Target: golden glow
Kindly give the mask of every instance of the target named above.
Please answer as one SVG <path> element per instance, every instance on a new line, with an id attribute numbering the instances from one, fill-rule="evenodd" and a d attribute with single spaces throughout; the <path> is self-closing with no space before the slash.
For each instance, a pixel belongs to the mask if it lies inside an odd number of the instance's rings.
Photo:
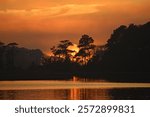
<path id="1" fill-rule="evenodd" d="M 69 46 L 68 49 L 73 51 L 75 51 L 71 53 L 72 56 L 76 56 L 74 55 L 79 52 L 79 49 L 77 45 L 75 43 L 73 46 Z"/>
<path id="2" fill-rule="evenodd" d="M 89 34 L 95 40 L 95 44 L 104 44 L 107 40 L 111 34 L 114 29 L 123 24 L 127 25 L 131 23 L 141 24 L 146 22 L 150 20 L 149 14 L 150 8 L 150 0 L 125 0 L 120 2 L 120 0 L 88 0 L 84 1 L 78 0 L 24 0 L 0 0 L 0 37 L 1 41 L 6 43 L 15 41 L 21 45 L 30 48 L 39 48 L 45 51 L 49 51 L 49 48 L 54 45 L 61 40 L 68 39 L 77 44 L 80 38 L 84 34 Z"/>
<path id="3" fill-rule="evenodd" d="M 53 56 L 53 53 L 50 51 L 45 51 L 44 53 L 45 55 L 51 57 L 49 56 Z"/>

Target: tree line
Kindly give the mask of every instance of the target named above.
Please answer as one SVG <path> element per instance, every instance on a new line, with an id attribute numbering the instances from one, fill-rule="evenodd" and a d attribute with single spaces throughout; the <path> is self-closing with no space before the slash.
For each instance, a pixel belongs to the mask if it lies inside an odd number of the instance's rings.
<path id="1" fill-rule="evenodd" d="M 53 56 L 47 57 L 42 57 L 40 66 L 36 67 L 39 69 L 52 71 L 57 72 L 83 72 L 81 71 L 90 72 L 98 72 L 96 73 L 105 72 L 150 72 L 150 22 L 147 23 L 142 25 L 138 25 L 130 24 L 129 26 L 121 25 L 121 26 L 114 30 L 109 39 L 108 39 L 106 44 L 99 46 L 95 45 L 94 43 L 94 39 L 88 35 L 86 34 L 82 35 L 77 46 L 78 46 L 78 51 L 71 49 L 69 49 L 69 46 L 73 46 L 75 44 L 69 40 L 63 40 L 58 43 L 58 45 L 56 45 L 50 48 L 50 50 L 53 54 Z M 6 48 L 7 47 L 11 47 L 8 49 L 10 49 L 8 53 L 7 54 L 7 58 L 9 62 L 7 63 L 9 67 L 7 68 L 13 68 L 14 66 L 13 54 L 14 48 L 19 44 L 15 43 L 10 43 L 6 45 L 4 43 L 0 42 L 0 69 L 4 68 L 3 67 L 3 57 L 2 57 Z"/>
<path id="2" fill-rule="evenodd" d="M 0 42 L 0 71 L 1 69 L 0 73 L 3 70 L 8 71 L 12 71 L 17 69 L 20 70 L 25 69 L 29 69 L 33 67 L 37 67 L 41 65 L 40 64 L 42 61 L 43 56 L 44 58 L 42 51 L 41 51 L 38 49 L 28 49 L 23 47 L 19 47 L 17 43 L 14 42 L 6 44 L 2 42 Z"/>
<path id="3" fill-rule="evenodd" d="M 109 39 L 108 39 L 106 44 L 99 46 L 94 45 L 94 39 L 91 37 L 87 35 L 83 35 L 79 40 L 79 44 L 78 45 L 79 50 L 73 57 L 71 53 L 74 53 L 74 51 L 68 49 L 69 46 L 73 45 L 72 41 L 66 40 L 60 41 L 60 43 L 56 46 L 52 47 L 51 50 L 54 55 L 53 57 L 49 59 L 49 67 L 53 64 L 55 63 L 57 67 L 61 69 L 61 65 L 63 70 L 64 69 L 68 66 L 68 70 L 78 71 L 81 70 L 89 72 L 142 72 L 149 72 L 150 70 L 150 22 L 147 23 L 143 25 L 137 25 L 131 24 L 128 26 L 122 25 L 116 29 L 114 30 Z M 74 66 L 79 69 L 72 68 L 70 68 Z M 54 67 L 52 68 L 55 68 L 55 64 Z"/>
<path id="4" fill-rule="evenodd" d="M 12 43 L 10 43 L 6 45 L 4 44 L 6 43 L 0 42 L 0 69 L 3 69 L 7 66 L 8 70 L 9 69 L 13 68 L 12 69 L 14 68 L 14 49 L 18 44 L 14 42 Z M 4 54 L 6 54 L 6 59 L 8 60 L 3 60 L 4 58 L 3 59 Z M 4 65 L 4 61 L 8 61 L 7 64 L 7 65 Z M 7 52 L 7 53 L 4 52 L 8 51 Z"/>

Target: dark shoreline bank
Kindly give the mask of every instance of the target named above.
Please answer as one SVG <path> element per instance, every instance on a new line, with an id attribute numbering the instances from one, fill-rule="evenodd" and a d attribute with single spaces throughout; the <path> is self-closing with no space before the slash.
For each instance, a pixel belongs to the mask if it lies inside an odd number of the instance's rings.
<path id="1" fill-rule="evenodd" d="M 98 72 L 78 72 L 55 72 L 46 70 L 44 71 L 39 70 L 36 70 L 32 71 L 8 71 L 0 72 L 0 81 L 18 81 L 27 80 L 71 80 L 73 77 L 74 76 L 78 77 L 82 79 L 93 79 L 104 80 L 112 82 L 137 82 L 146 83 L 150 83 L 150 72 Z"/>

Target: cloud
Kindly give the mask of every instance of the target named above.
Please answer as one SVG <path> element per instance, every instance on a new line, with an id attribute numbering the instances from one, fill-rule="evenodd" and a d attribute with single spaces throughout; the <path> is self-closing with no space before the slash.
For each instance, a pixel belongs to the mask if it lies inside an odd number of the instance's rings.
<path id="1" fill-rule="evenodd" d="M 30 4 L 27 8 L 27 2 L 24 6 L 24 3 L 27 1 L 31 3 L 32 0 L 20 1 L 22 0 L 10 0 L 13 1 L 19 1 L 17 2 L 13 2 L 13 6 L 8 4 L 7 8 L 2 9 L 0 3 L 0 37 L 1 41 L 6 42 L 11 42 L 15 41 L 22 45 L 26 47 L 35 48 L 40 48 L 44 50 L 48 50 L 50 46 L 54 45 L 61 40 L 65 39 L 69 39 L 75 43 L 78 43 L 79 38 L 83 34 L 88 34 L 95 39 L 96 44 L 101 44 L 106 43 L 106 41 L 109 37 L 114 29 L 123 24 L 127 25 L 131 23 L 141 24 L 146 22 L 150 20 L 149 14 L 150 6 L 145 0 L 128 0 L 120 2 L 119 0 L 95 0 L 93 3 L 91 0 L 84 1 L 79 0 L 60 0 L 63 1 L 69 1 L 64 4 L 59 4 L 54 0 L 56 5 L 48 5 L 39 7 L 41 3 L 48 4 L 44 1 L 53 1 L 51 0 L 34 0 L 37 5 Z M 87 3 L 87 1 L 90 1 L 91 3 Z M 24 7 L 20 6 L 21 3 Z M 80 5 L 80 1 L 83 3 Z M 3 0 L 6 1 L 11 1 L 9 0 Z M 15 3 L 17 4 L 13 7 Z M 79 1 L 78 3 L 75 1 Z"/>
<path id="2" fill-rule="evenodd" d="M 99 12 L 99 9 L 97 8 L 104 6 L 104 4 L 97 4 L 83 5 L 79 5 L 72 4 L 68 5 L 64 6 L 64 7 L 69 9 L 68 12 L 67 12 L 64 14 L 61 15 L 74 15 L 87 14 Z"/>
<path id="3" fill-rule="evenodd" d="M 2 14 L 11 15 L 9 14 L 14 15 L 24 15 L 28 16 L 26 15 L 31 16 L 58 16 L 79 15 L 84 14 L 95 13 L 99 11 L 99 7 L 101 7 L 105 5 L 103 4 L 86 4 L 88 5 L 84 4 L 85 5 L 81 4 L 83 5 L 75 4 L 68 4 L 66 5 L 59 6 L 53 7 L 49 7 L 37 9 L 23 10 L 12 9 L 0 10 L 1 15 Z"/>

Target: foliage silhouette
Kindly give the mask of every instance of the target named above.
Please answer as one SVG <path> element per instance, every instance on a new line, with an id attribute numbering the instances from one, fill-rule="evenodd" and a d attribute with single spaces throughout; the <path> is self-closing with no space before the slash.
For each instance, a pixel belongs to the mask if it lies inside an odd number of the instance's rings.
<path id="1" fill-rule="evenodd" d="M 146 23 L 147 24 L 137 26 L 133 24 L 129 25 L 129 27 L 123 26 L 121 26 L 115 30 L 114 31 L 110 38 L 105 45 L 104 45 L 106 49 L 103 54 L 101 61 L 98 64 L 97 62 L 97 66 L 101 71 L 112 72 L 150 72 L 150 32 L 149 34 L 150 28 L 150 22 Z"/>
<path id="2" fill-rule="evenodd" d="M 150 80 L 148 77 L 143 77 L 138 78 L 140 73 L 142 77 L 144 74 L 149 75 L 150 73 L 150 22 L 143 25 L 138 25 L 131 24 L 128 26 L 121 25 L 121 26 L 114 30 L 106 44 L 99 46 L 94 45 L 94 39 L 88 35 L 84 35 L 80 38 L 78 46 L 80 50 L 75 55 L 71 54 L 75 52 L 67 47 L 74 45 L 70 40 L 62 40 L 58 45 L 51 48 L 53 55 L 49 57 L 47 56 L 41 58 L 41 65 L 29 68 L 24 71 L 20 69 L 13 73 L 9 72 L 15 70 L 14 62 L 15 50 L 18 44 L 14 43 L 5 44 L 0 41 L 0 70 L 1 68 L 0 74 L 5 74 L 3 77 L 7 79 L 12 79 L 13 81 L 13 76 L 19 79 L 18 74 L 23 79 L 28 79 L 29 77 L 33 79 L 42 79 L 44 76 L 44 79 L 55 79 L 55 76 L 59 75 L 60 76 L 69 76 L 76 75 L 80 76 L 84 75 L 88 77 L 91 76 L 95 76 L 104 75 L 105 79 L 111 80 L 124 81 L 145 81 L 149 82 Z M 5 77 L 8 74 L 13 74 L 10 76 Z M 4 61 L 7 61 L 7 64 L 4 64 Z M 115 73 L 115 77 L 113 77 L 114 75 Z M 7 70 L 10 69 L 10 71 Z"/>
<path id="3" fill-rule="evenodd" d="M 64 58 L 64 60 L 70 60 L 71 55 L 72 51 L 73 53 L 74 51 L 68 49 L 68 47 L 73 45 L 73 43 L 71 41 L 67 40 L 62 40 L 64 41 L 60 41 L 60 42 L 56 48 L 55 46 L 51 48 L 52 53 L 57 57 L 62 58 Z"/>
<path id="4" fill-rule="evenodd" d="M 4 51 L 5 47 L 4 49 L 5 45 L 3 42 L 0 42 L 0 69 L 3 69 L 3 55 Z"/>
<path id="5" fill-rule="evenodd" d="M 77 58 L 77 62 L 81 63 L 82 65 L 86 65 L 88 62 L 92 57 L 94 53 L 95 45 L 92 43 L 94 43 L 94 39 L 93 38 L 88 36 L 89 35 L 83 35 L 79 41 L 79 46 L 78 44 L 79 50 L 79 52 L 74 56 Z"/>

